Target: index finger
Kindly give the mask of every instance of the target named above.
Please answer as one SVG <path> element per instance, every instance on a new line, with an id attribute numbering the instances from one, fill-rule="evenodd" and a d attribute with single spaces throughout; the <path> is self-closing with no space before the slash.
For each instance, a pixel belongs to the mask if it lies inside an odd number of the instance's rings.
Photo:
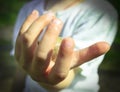
<path id="1" fill-rule="evenodd" d="M 93 59 L 98 57 L 99 56 L 104 54 L 108 52 L 110 48 L 110 45 L 106 42 L 98 42 L 88 47 L 81 50 L 75 51 L 74 53 L 74 57 L 75 57 L 73 62 L 72 63 L 72 64 L 71 68 L 77 67 L 78 66 Z"/>
<path id="2" fill-rule="evenodd" d="M 24 39 L 27 46 L 30 47 L 33 43 L 36 39 L 37 40 L 43 29 L 48 26 L 49 23 L 53 20 L 55 16 L 54 13 L 50 12 L 48 13 L 47 13 L 41 16 L 34 21 L 26 32 L 24 33 L 23 38 Z"/>
<path id="3" fill-rule="evenodd" d="M 27 31 L 27 30 L 31 25 L 39 16 L 39 12 L 37 10 L 33 10 L 32 12 L 26 19 L 21 27 L 21 29 L 19 33 L 19 35 L 21 35 L 25 32 Z"/>

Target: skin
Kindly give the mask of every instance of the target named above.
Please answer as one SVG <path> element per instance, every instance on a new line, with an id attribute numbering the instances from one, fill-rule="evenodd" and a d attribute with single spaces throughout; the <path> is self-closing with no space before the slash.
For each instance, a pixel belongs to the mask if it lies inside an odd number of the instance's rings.
<path id="1" fill-rule="evenodd" d="M 28 74 L 36 81 L 45 88 L 52 92 L 57 92 L 57 91 L 66 87 L 69 86 L 74 78 L 75 74 L 74 70 L 79 66 L 84 63 L 101 55 L 106 53 L 109 49 L 110 47 L 108 43 L 106 42 L 99 42 L 92 45 L 86 48 L 76 51 L 74 51 L 74 41 L 73 39 L 69 37 L 62 40 L 58 53 L 58 55 L 56 55 L 56 59 L 52 60 L 53 49 L 54 49 L 57 39 L 62 29 L 63 24 L 61 20 L 57 19 L 53 13 L 48 13 L 41 16 L 39 16 L 38 11 L 34 10 L 27 18 L 23 24 L 20 31 L 16 41 L 15 53 L 15 57 L 19 64 L 25 71 Z M 42 31 L 45 27 L 47 27 L 46 31 L 42 39 L 39 42 L 38 38 Z"/>
<path id="2" fill-rule="evenodd" d="M 55 46 L 57 41 L 56 39 L 57 39 L 61 31 L 63 26 L 63 22 L 59 19 L 52 13 L 50 12 L 41 16 L 39 16 L 38 11 L 34 10 L 27 18 L 23 24 L 21 28 L 18 36 L 16 41 L 15 52 L 15 57 L 17 61 L 20 66 L 26 73 L 30 75 L 32 79 L 39 83 L 42 86 L 51 92 L 56 92 L 60 90 L 69 86 L 74 78 L 76 71 L 77 67 L 84 63 L 101 55 L 106 53 L 110 48 L 109 44 L 105 42 L 99 42 L 92 45 L 86 48 L 76 51 L 74 51 L 74 41 L 72 38 L 68 37 L 62 40 L 59 50 L 57 55 L 54 55 L 54 51 Z M 46 5 L 45 9 L 49 11 L 49 10 L 54 12 L 68 8 L 73 5 L 76 4 L 82 0 L 61 0 L 54 2 L 51 3 L 51 0 L 46 0 Z M 46 31 L 42 39 L 38 41 L 38 38 L 42 31 L 45 27 L 47 27 Z M 54 56 L 54 60 L 53 57 L 53 55 Z M 63 7 L 61 8 L 58 7 Z"/>

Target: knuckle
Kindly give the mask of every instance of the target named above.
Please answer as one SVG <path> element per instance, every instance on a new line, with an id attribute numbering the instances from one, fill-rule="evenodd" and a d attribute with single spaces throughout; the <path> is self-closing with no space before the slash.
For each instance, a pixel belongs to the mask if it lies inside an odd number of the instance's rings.
<path id="1" fill-rule="evenodd" d="M 58 23 L 59 24 L 55 23 L 54 22 L 54 21 L 50 23 L 49 28 L 51 31 L 52 29 L 54 33 L 59 33 L 60 32 L 62 28 L 62 24 Z"/>
<path id="2" fill-rule="evenodd" d="M 25 33 L 25 34 L 21 36 L 22 43 L 28 45 L 29 45 L 30 39 L 30 35 Z"/>
<path id="3" fill-rule="evenodd" d="M 46 57 L 45 53 L 40 51 L 39 51 L 36 56 L 36 58 L 41 59 L 43 59 L 43 61 Z"/>
<path id="4" fill-rule="evenodd" d="M 57 37 L 59 35 L 60 31 L 59 27 L 51 25 L 49 27 L 49 31 L 48 29 L 47 33 L 54 37 Z"/>
<path id="5" fill-rule="evenodd" d="M 45 48 L 44 50 L 44 47 L 40 47 L 37 49 L 36 56 L 38 58 L 40 58 L 45 60 L 48 56 L 48 54 Z"/>
<path id="6" fill-rule="evenodd" d="M 52 19 L 52 17 L 44 16 L 46 22 L 50 22 Z"/>
<path id="7" fill-rule="evenodd" d="M 25 29 L 26 31 L 26 26 L 24 25 L 22 25 L 20 29 L 21 31 L 20 32 L 20 36 L 22 34 Z"/>
<path id="8" fill-rule="evenodd" d="M 35 57 L 35 65 L 42 67 L 45 65 L 45 59 L 44 55 L 37 54 Z"/>

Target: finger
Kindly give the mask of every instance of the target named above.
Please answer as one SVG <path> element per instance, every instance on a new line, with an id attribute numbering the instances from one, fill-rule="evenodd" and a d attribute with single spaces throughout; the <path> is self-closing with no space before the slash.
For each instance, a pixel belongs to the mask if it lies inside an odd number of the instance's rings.
<path id="1" fill-rule="evenodd" d="M 53 20 L 55 16 L 54 17 L 54 13 L 50 12 L 48 13 L 47 13 L 41 16 L 32 23 L 28 30 L 24 33 L 23 38 L 24 42 L 28 45 L 29 48 L 34 42 L 35 41 L 37 40 L 42 30 L 47 26 L 48 26 L 49 23 Z"/>
<path id="2" fill-rule="evenodd" d="M 20 30 L 19 35 L 21 35 L 25 32 L 26 32 L 29 27 L 33 22 L 34 21 L 37 19 L 39 14 L 37 10 L 33 10 L 32 12 L 27 18 L 24 22 Z M 19 59 L 21 55 L 21 43 L 22 45 L 21 40 L 21 36 L 18 36 L 16 42 L 16 43 L 15 47 L 16 45 L 15 50 L 15 56 L 18 61 L 19 61 Z"/>
<path id="3" fill-rule="evenodd" d="M 32 59 L 34 55 L 33 56 L 36 46 L 37 48 L 37 39 L 39 35 L 43 28 L 44 28 L 50 23 L 53 18 L 54 14 L 53 13 L 50 13 L 43 15 L 36 19 L 31 25 L 27 31 L 23 34 L 21 38 L 22 38 L 22 56 L 21 56 L 24 60 L 22 64 L 23 68 L 29 70 L 30 67 L 29 67 L 31 64 Z"/>
<path id="4" fill-rule="evenodd" d="M 22 52 L 21 56 L 24 60 L 21 62 L 21 66 L 26 70 L 29 70 L 33 56 L 35 48 L 36 48 L 36 42 L 37 38 L 39 35 L 41 31 L 44 27 L 48 25 L 53 18 L 54 14 L 53 16 L 53 13 L 49 13 L 49 14 L 42 15 L 42 16 L 38 18 L 33 22 L 28 24 L 31 24 L 27 31 L 23 32 L 25 33 L 21 35 Z M 28 16 L 28 21 L 24 23 L 26 24 L 24 25 L 27 25 L 30 19 L 29 18 Z M 25 28 L 24 26 L 23 29 Z M 36 12 L 35 10 L 34 12 Z M 32 14 L 31 16 L 33 16 Z"/>
<path id="5" fill-rule="evenodd" d="M 55 19 L 49 24 L 48 28 L 45 33 L 41 41 L 40 42 L 35 54 L 35 58 L 32 65 L 34 67 L 34 71 L 36 69 L 42 72 L 46 71 L 47 73 L 49 69 L 49 67 L 50 67 L 52 63 L 50 62 L 52 54 L 52 50 L 56 42 L 56 40 L 62 28 L 62 21 L 58 19 Z"/>
<path id="6" fill-rule="evenodd" d="M 33 10 L 32 12 L 27 18 L 24 22 L 22 26 L 21 27 L 19 34 L 20 35 L 21 35 L 25 32 L 26 32 L 29 27 L 33 22 L 34 21 L 38 18 L 39 14 L 37 10 Z M 21 47 L 21 43 L 22 45 L 21 40 L 21 36 L 18 36 L 16 41 L 15 54 L 16 60 L 17 58 L 18 62 L 21 55 L 21 49 L 22 51 Z"/>
<path id="7" fill-rule="evenodd" d="M 21 56 L 21 43 L 19 38 L 17 38 L 15 45 L 15 51 L 14 55 L 16 60 L 19 61 Z"/>
<path id="8" fill-rule="evenodd" d="M 106 42 L 99 42 L 97 43 L 96 43 L 86 48 L 75 52 L 74 55 L 75 57 L 73 63 L 72 61 L 72 66 L 71 67 L 73 68 L 80 65 L 93 59 L 108 52 L 110 48 L 110 45 Z"/>
<path id="9" fill-rule="evenodd" d="M 49 24 L 48 28 L 45 33 L 42 39 L 39 44 L 37 52 L 40 57 L 46 59 L 46 58 L 48 54 L 54 47 L 56 43 L 58 37 L 62 29 L 63 24 L 62 21 L 56 18 L 57 19 L 55 19 Z"/>
<path id="10" fill-rule="evenodd" d="M 27 17 L 21 28 L 21 30 L 19 34 L 20 35 L 27 31 L 27 30 L 31 25 L 39 16 L 39 12 L 37 10 L 33 10 L 31 14 Z"/>
<path id="11" fill-rule="evenodd" d="M 73 53 L 74 45 L 73 40 L 71 38 L 67 38 L 63 40 L 61 45 L 60 48 L 59 52 L 58 57 L 53 68 L 50 73 L 49 77 L 51 81 L 53 84 L 56 83 L 57 83 L 65 79 L 67 76 L 69 72 L 71 63 L 73 57 Z"/>

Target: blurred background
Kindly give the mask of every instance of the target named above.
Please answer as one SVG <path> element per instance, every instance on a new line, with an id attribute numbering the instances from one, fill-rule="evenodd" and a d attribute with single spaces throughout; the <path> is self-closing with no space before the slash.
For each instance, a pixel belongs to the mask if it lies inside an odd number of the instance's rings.
<path id="1" fill-rule="evenodd" d="M 14 59 L 11 55 L 10 57 L 10 52 L 12 48 L 12 41 L 11 43 L 12 37 L 13 29 L 19 10 L 22 6 L 24 4 L 28 1 L 26 0 L 0 0 L 0 92 L 10 92 L 13 82 L 13 78 L 15 74 L 16 67 Z"/>
<path id="2" fill-rule="evenodd" d="M 14 59 L 14 57 L 10 56 L 10 51 L 12 48 L 12 36 L 14 24 L 18 14 L 19 10 L 26 2 L 31 1 L 29 0 L 9 0 L 11 1 L 5 0 L 0 0 L 0 92 L 12 92 L 9 90 L 11 90 L 13 82 L 13 78 L 15 74 L 16 69 L 16 65 Z M 98 71 L 100 78 L 99 82 L 101 89 L 100 87 L 100 92 L 120 92 L 120 57 L 120 33 L 119 26 L 120 28 L 120 24 L 119 22 L 118 28 L 118 32 L 116 36 L 115 40 L 110 51 L 107 54 L 105 58 L 99 68 L 99 73 Z M 109 0 L 114 6 L 117 10 L 119 14 L 120 12 L 120 0 Z"/>

